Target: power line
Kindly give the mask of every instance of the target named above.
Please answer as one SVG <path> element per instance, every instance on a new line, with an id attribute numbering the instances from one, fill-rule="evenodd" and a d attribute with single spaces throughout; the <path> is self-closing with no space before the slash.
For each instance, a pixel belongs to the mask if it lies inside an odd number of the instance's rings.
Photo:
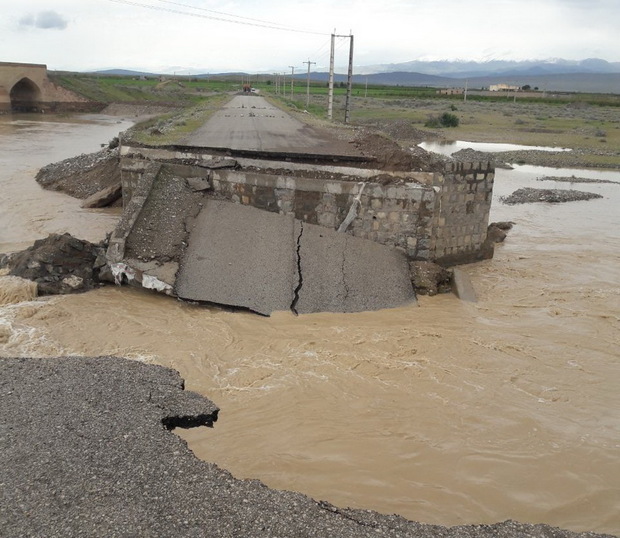
<path id="1" fill-rule="evenodd" d="M 230 14 L 225 14 L 221 12 L 216 12 L 226 16 L 247 19 L 246 21 L 242 20 L 234 20 L 220 16 L 209 15 L 200 13 L 193 13 L 176 9 L 142 3 L 130 0 L 107 0 L 112 2 L 150 9 L 155 11 L 159 11 L 213 20 L 230 23 L 276 30 L 317 35 L 329 35 L 325 33 L 285 27 L 276 23 L 258 22 L 258 19 L 251 19 Z M 184 6 L 186 4 L 181 4 L 169 1 L 167 3 Z M 194 9 L 202 9 L 200 8 L 191 8 Z"/>
<path id="2" fill-rule="evenodd" d="M 200 7 L 193 6 L 170 0 L 154 0 L 161 3 L 174 5 L 200 11 L 209 12 L 228 17 L 232 17 L 249 21 L 261 23 L 266 24 L 272 26 L 278 26 L 285 30 L 297 31 L 297 29 L 283 25 L 269 21 L 236 15 L 228 13 Z"/>

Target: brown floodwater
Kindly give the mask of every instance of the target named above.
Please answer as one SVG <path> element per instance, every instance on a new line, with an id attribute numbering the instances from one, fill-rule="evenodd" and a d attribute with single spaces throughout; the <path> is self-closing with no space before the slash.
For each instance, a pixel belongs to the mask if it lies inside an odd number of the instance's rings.
<path id="1" fill-rule="evenodd" d="M 479 295 L 478 303 L 465 303 L 450 295 L 419 299 L 419 306 L 353 314 L 317 314 L 296 316 L 284 311 L 269 318 L 190 305 L 146 291 L 111 287 L 81 295 L 28 300 L 0 307 L 0 355 L 34 356 L 115 354 L 179 369 L 188 389 L 206 395 L 223 409 L 214 429 L 201 428 L 179 432 L 198 456 L 226 468 L 239 478 L 258 478 L 271 487 L 294 490 L 340 505 L 396 513 L 419 521 L 449 525 L 492 522 L 509 519 L 550 524 L 574 530 L 620 531 L 620 351 L 620 184 L 565 185 L 536 182 L 536 176 L 565 174 L 524 165 L 513 171 L 497 170 L 496 198 L 521 186 L 572 188 L 602 193 L 604 199 L 558 205 L 538 204 L 508 207 L 495 201 L 492 218 L 517 222 L 494 259 L 465 267 Z M 6 128 L 12 119 L 0 118 L 0 180 L 2 187 L 0 252 L 19 247 L 46 233 L 66 229 L 84 238 L 99 239 L 114 225 L 116 214 L 79 210 L 72 198 L 40 190 L 33 180 L 37 167 L 59 158 L 57 146 L 70 152 L 76 143 L 107 141 L 115 124 L 108 118 L 61 122 L 35 121 L 38 130 Z M 620 181 L 619 172 L 563 171 L 569 174 Z"/>

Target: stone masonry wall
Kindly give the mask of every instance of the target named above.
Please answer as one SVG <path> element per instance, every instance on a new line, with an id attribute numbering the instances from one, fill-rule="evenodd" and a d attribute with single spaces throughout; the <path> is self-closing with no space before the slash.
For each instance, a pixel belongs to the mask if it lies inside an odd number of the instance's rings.
<path id="1" fill-rule="evenodd" d="M 494 178 L 494 169 L 490 163 L 465 163 L 460 162 L 448 164 L 444 174 L 435 176 L 435 183 L 439 190 L 433 213 L 431 234 L 430 258 L 444 265 L 473 262 L 481 259 L 481 247 L 486 237 L 492 198 Z"/>
<path id="2" fill-rule="evenodd" d="M 214 192 L 231 201 L 286 215 L 291 215 L 300 220 L 337 230 L 346 219 L 352 206 L 356 215 L 347 227 L 347 231 L 355 236 L 402 249 L 412 258 L 428 259 L 431 225 L 435 193 L 432 187 L 409 182 L 402 185 L 382 185 L 377 183 L 313 179 L 239 171 L 219 170 L 211 172 L 211 180 Z"/>
<path id="3" fill-rule="evenodd" d="M 398 184 L 382 184 L 369 180 L 357 182 L 349 180 L 304 178 L 298 173 L 293 175 L 241 168 L 233 161 L 235 168 L 211 168 L 203 163 L 193 167 L 184 159 L 168 159 L 163 165 L 182 177 L 202 177 L 208 179 L 215 195 L 234 202 L 292 216 L 302 221 L 334 229 L 344 228 L 352 235 L 399 248 L 412 259 L 437 261 L 443 265 L 452 265 L 476 261 L 482 258 L 481 247 L 486 238 L 495 169 L 488 163 L 449 163 L 443 173 L 423 174 L 419 179 L 426 184 L 416 183 L 409 178 Z M 134 156 L 121 160 L 124 206 L 141 182 L 148 165 L 154 161 Z"/>

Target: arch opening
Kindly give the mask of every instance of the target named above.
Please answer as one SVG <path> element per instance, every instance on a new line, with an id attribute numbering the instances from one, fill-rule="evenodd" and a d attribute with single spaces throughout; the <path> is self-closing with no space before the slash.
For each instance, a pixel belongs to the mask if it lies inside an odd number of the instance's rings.
<path id="1" fill-rule="evenodd" d="M 11 110 L 19 112 L 37 112 L 41 110 L 40 104 L 41 102 L 41 91 L 39 88 L 33 81 L 26 77 L 24 77 L 13 86 L 10 92 Z"/>

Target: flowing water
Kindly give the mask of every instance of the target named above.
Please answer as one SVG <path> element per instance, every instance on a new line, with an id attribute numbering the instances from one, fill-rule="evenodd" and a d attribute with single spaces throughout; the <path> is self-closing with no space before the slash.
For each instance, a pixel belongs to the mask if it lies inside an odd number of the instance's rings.
<path id="1" fill-rule="evenodd" d="M 537 176 L 574 175 L 620 181 L 618 172 L 562 171 L 520 166 L 513 171 L 497 170 L 493 220 L 511 220 L 517 223 L 493 259 L 466 267 L 480 300 L 469 304 L 448 295 L 420 299 L 419 306 L 354 314 L 319 314 L 296 316 L 284 311 L 269 318 L 189 305 L 145 291 L 111 287 L 81 295 L 30 300 L 0 307 L 0 355 L 34 356 L 115 354 L 177 368 L 186 380 L 186 386 L 214 400 L 222 409 L 217 426 L 179 432 L 198 456 L 230 470 L 237 477 L 257 478 L 275 488 L 296 490 L 338 505 L 373 509 L 421 521 L 449 525 L 492 522 L 508 519 L 546 523 L 574 530 L 620 531 L 620 351 L 620 185 L 604 184 L 571 187 L 536 181 Z M 28 243 L 40 235 L 63 229 L 96 240 L 114 225 L 115 216 L 104 212 L 81 211 L 71 198 L 39 190 L 32 178 L 38 166 L 87 149 L 76 144 L 107 142 L 115 125 L 99 117 L 88 123 L 0 120 L 0 179 L 2 187 L 0 252 Z M 602 193 L 603 199 L 557 205 L 503 206 L 497 198 L 525 185 L 589 190 Z"/>
<path id="2" fill-rule="evenodd" d="M 419 143 L 419 147 L 423 149 L 448 156 L 458 151 L 465 149 L 471 149 L 484 152 L 497 152 L 526 150 L 549 151 L 570 151 L 570 149 L 558 147 L 538 146 L 530 146 L 517 144 L 501 143 L 477 142 L 462 141 L 459 140 L 455 141 L 436 141 Z"/>

